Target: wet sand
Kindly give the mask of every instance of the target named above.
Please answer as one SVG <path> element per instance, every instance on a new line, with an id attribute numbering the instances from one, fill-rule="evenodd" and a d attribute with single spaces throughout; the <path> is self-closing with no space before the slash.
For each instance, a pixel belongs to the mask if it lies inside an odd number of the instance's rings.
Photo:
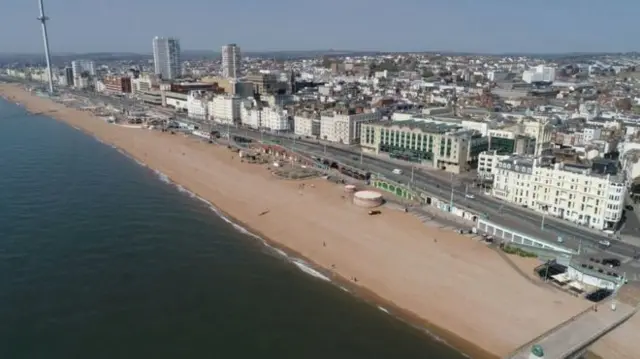
<path id="1" fill-rule="evenodd" d="M 474 358 L 488 358 L 505 355 L 517 347 L 587 308 L 589 303 L 540 285 L 523 277 L 486 245 L 449 231 L 426 226 L 410 214 L 384 209 L 381 216 L 368 216 L 366 209 L 358 208 L 343 198 L 342 188 L 323 180 L 303 181 L 308 184 L 302 192 L 298 190 L 299 182 L 279 180 L 270 174 L 265 167 L 243 163 L 227 149 L 178 135 L 111 125 L 89 113 L 66 108 L 47 99 L 36 97 L 14 85 L 0 85 L 0 95 L 12 96 L 32 111 L 54 111 L 50 116 L 91 134 L 122 149 L 138 160 L 167 175 L 170 179 L 211 202 L 227 214 L 279 246 L 302 256 L 342 283 L 348 283 L 362 295 L 373 300 L 415 324 L 423 325 L 452 345 Z M 532 262 L 513 257 L 515 264 L 531 270 Z"/>

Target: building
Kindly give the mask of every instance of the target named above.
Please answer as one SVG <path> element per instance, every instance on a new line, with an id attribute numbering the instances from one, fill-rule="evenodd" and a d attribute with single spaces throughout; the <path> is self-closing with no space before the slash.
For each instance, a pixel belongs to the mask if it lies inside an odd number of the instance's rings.
<path id="1" fill-rule="evenodd" d="M 321 114 L 320 125 L 320 138 L 328 141 L 349 144 L 355 144 L 360 142 L 362 124 L 379 120 L 383 117 L 380 112 L 364 112 L 342 111 L 335 111 Z"/>
<path id="2" fill-rule="evenodd" d="M 555 81 L 556 67 L 551 67 L 540 65 L 534 68 L 524 71 L 522 77 L 523 81 L 527 83 L 542 82 L 551 82 Z"/>
<path id="3" fill-rule="evenodd" d="M 240 97 L 229 95 L 217 95 L 209 103 L 209 118 L 217 123 L 226 124 L 237 124 L 241 123 L 241 110 L 242 100 Z"/>
<path id="4" fill-rule="evenodd" d="M 316 114 L 303 114 L 299 115 L 294 115 L 294 131 L 295 135 L 306 137 L 320 138 L 321 118 Z"/>
<path id="5" fill-rule="evenodd" d="M 553 127 L 548 120 L 542 120 L 522 118 L 516 124 L 499 129 L 488 129 L 487 134 L 490 144 L 489 149 L 496 150 L 501 154 L 512 154 L 531 155 L 538 156 L 548 153 L 553 147 L 553 142 L 554 138 Z"/>
<path id="6" fill-rule="evenodd" d="M 280 88 L 276 75 L 272 73 L 257 73 L 248 75 L 245 80 L 253 85 L 253 93 L 262 95 L 267 94 L 272 94 L 277 93 Z"/>
<path id="7" fill-rule="evenodd" d="M 155 75 L 150 75 L 146 74 L 132 80 L 132 92 L 147 92 L 152 90 L 158 87 L 159 81 L 158 77 Z"/>
<path id="8" fill-rule="evenodd" d="M 493 195 L 505 201 L 530 208 L 536 211 L 592 228 L 600 230 L 613 229 L 622 217 L 626 192 L 625 182 L 622 178 L 616 175 L 596 173 L 591 165 L 572 163 L 557 163 L 554 157 L 540 157 L 536 158 L 513 156 L 500 162 L 496 170 L 493 183 Z"/>
<path id="9" fill-rule="evenodd" d="M 362 131 L 363 135 L 360 142 L 363 150 L 379 154 L 385 154 L 392 158 L 400 159 L 443 170 L 453 173 L 458 173 L 470 170 L 478 159 L 479 154 L 488 149 L 488 138 L 475 131 L 462 129 L 460 126 L 407 120 L 408 121 L 380 122 L 362 125 Z"/>
<path id="10" fill-rule="evenodd" d="M 262 123 L 262 106 L 259 102 L 252 98 L 242 102 L 241 107 L 241 121 L 242 125 L 247 127 L 256 129 L 260 129 L 264 127 Z"/>
<path id="11" fill-rule="evenodd" d="M 155 74 L 159 76 L 164 80 L 172 80 L 181 77 L 181 52 L 179 40 L 174 38 L 155 37 L 152 42 Z"/>
<path id="12" fill-rule="evenodd" d="M 222 47 L 222 67 L 223 77 L 228 78 L 237 78 L 240 68 L 240 63 L 241 59 L 240 48 L 235 44 L 229 44 Z"/>
<path id="13" fill-rule="evenodd" d="M 493 179 L 497 169 L 498 165 L 501 161 L 510 157 L 510 155 L 504 155 L 495 150 L 491 150 L 487 151 L 484 151 L 479 154 L 478 161 L 478 167 L 477 169 L 478 177 L 482 179 Z"/>
<path id="14" fill-rule="evenodd" d="M 113 94 L 132 93 L 132 83 L 130 77 L 122 76 L 105 76 L 102 81 L 106 92 L 115 93 Z"/>
<path id="15" fill-rule="evenodd" d="M 90 86 L 91 82 L 90 78 L 96 75 L 95 66 L 95 62 L 88 60 L 76 60 L 72 61 L 71 65 L 73 76 L 73 83 L 74 87 L 82 89 L 86 88 Z"/>
<path id="16" fill-rule="evenodd" d="M 277 105 L 273 107 L 262 107 L 261 121 L 262 121 L 261 127 L 262 127 L 271 131 L 280 132 L 286 132 L 290 130 L 289 119 L 288 112 Z"/>
<path id="17" fill-rule="evenodd" d="M 96 75 L 95 64 L 93 61 L 87 60 L 76 60 L 71 62 L 71 66 L 74 79 L 82 76 L 87 77 Z"/>
<path id="18" fill-rule="evenodd" d="M 74 84 L 74 79 L 73 68 L 71 67 L 65 67 L 64 72 L 64 77 L 65 85 L 68 86 L 73 86 Z"/>
<path id="19" fill-rule="evenodd" d="M 200 91 L 196 90 L 189 93 L 187 97 L 187 109 L 188 117 L 195 119 L 204 120 L 208 118 L 209 98 L 205 91 Z"/>
<path id="20" fill-rule="evenodd" d="M 92 82 L 90 78 L 82 76 L 78 77 L 74 77 L 74 87 L 78 89 L 84 89 L 88 88 L 92 86 Z"/>
<path id="21" fill-rule="evenodd" d="M 200 79 L 200 81 L 204 83 L 209 83 L 213 84 L 223 92 L 229 95 L 236 95 L 236 83 L 237 83 L 236 79 L 230 78 L 225 78 L 214 76 L 208 76 Z M 253 91 L 249 95 L 253 95 Z"/>

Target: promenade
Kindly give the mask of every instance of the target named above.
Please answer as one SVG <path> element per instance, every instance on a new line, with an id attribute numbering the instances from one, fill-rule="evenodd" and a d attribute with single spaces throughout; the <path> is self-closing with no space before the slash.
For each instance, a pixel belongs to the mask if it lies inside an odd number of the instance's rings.
<path id="1" fill-rule="evenodd" d="M 515 353 L 507 358 L 512 359 L 530 359 L 530 355 L 533 345 L 539 345 L 544 351 L 544 359 L 561 359 L 578 357 L 588 349 L 592 344 L 630 318 L 635 312 L 635 308 L 629 305 L 622 303 L 616 303 L 616 310 L 611 310 L 611 301 L 597 306 L 598 310 L 590 309 L 562 324 L 531 342 L 523 346 Z"/>

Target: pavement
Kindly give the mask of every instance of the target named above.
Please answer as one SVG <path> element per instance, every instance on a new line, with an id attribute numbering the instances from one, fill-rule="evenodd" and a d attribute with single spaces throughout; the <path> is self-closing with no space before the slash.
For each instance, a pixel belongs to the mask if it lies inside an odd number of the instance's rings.
<path id="1" fill-rule="evenodd" d="M 517 353 L 509 357 L 513 359 L 526 359 L 530 358 L 531 348 L 532 344 L 538 344 L 544 349 L 544 358 L 553 359 L 563 359 L 579 353 L 583 351 L 600 338 L 617 327 L 635 313 L 635 308 L 623 303 L 617 303 L 615 311 L 610 309 L 610 301 L 597 306 L 599 307 L 597 311 L 589 309 L 580 315 L 561 325 L 554 330 L 544 335 L 528 345 L 523 346 Z"/>

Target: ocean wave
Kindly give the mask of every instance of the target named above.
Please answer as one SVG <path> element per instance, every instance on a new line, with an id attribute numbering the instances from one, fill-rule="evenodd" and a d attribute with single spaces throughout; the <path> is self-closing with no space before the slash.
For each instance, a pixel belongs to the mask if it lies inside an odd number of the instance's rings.
<path id="1" fill-rule="evenodd" d="M 168 176 L 158 170 L 154 170 L 155 173 L 161 181 L 174 186 L 178 191 L 187 195 L 204 203 L 220 218 L 241 233 L 258 240 L 273 252 L 287 259 L 303 272 L 319 279 L 329 282 L 331 282 L 331 279 L 312 267 L 307 263 L 301 259 L 289 256 L 286 252 L 273 246 L 269 245 L 267 241 L 263 238 L 244 227 L 238 224 L 223 214 L 221 210 L 213 205 L 211 202 L 189 190 L 179 184 L 172 182 Z"/>
<path id="2" fill-rule="evenodd" d="M 299 269 L 307 274 L 308 274 L 319 279 L 321 279 L 328 282 L 331 282 L 331 279 L 318 271 L 309 266 L 307 263 L 299 259 L 292 259 L 293 264 L 295 264 Z"/>

